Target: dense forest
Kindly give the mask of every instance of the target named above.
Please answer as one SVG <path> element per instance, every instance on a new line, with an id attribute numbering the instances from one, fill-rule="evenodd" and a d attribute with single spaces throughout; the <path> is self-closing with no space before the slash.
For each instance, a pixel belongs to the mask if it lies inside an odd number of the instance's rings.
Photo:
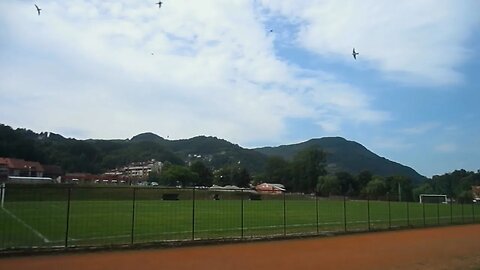
<path id="1" fill-rule="evenodd" d="M 201 136 L 186 140 L 169 141 L 149 132 L 124 140 L 76 140 L 52 133 L 37 133 L 24 129 L 14 129 L 5 125 L 0 125 L 0 157 L 9 157 L 41 162 L 43 164 L 59 165 L 67 172 L 85 172 L 97 174 L 134 162 L 154 159 L 165 163 L 162 173 L 152 172 L 147 180 L 167 186 L 190 186 L 233 185 L 245 187 L 262 182 L 281 183 L 291 192 L 314 193 L 324 196 L 346 195 L 351 197 L 399 200 L 418 200 L 418 195 L 423 193 L 436 194 L 444 194 L 461 201 L 467 202 L 473 200 L 472 186 L 480 184 L 480 171 L 474 172 L 460 170 L 426 179 L 418 178 L 412 169 L 399 166 L 407 174 L 382 174 L 382 168 L 376 170 L 380 163 L 375 163 L 375 171 L 366 169 L 359 172 L 360 168 L 348 171 L 341 168 L 332 169 L 327 159 L 332 159 L 331 152 L 341 149 L 343 156 L 349 150 L 345 147 L 341 148 L 323 147 L 318 143 L 323 140 L 312 140 L 302 144 L 257 150 L 246 149 L 218 138 Z M 350 148 L 371 160 L 377 158 L 374 154 L 363 150 L 361 145 L 355 143 L 354 148 Z M 384 168 L 394 168 L 394 163 L 387 161 Z M 347 140 L 331 139 L 324 141 L 337 143 Z M 334 157 L 338 163 L 339 157 Z"/>
<path id="2" fill-rule="evenodd" d="M 10 127 L 4 125 L 0 125 L 0 156 L 25 159 L 25 160 L 38 161 L 43 164 L 60 165 L 66 172 L 77 172 L 100 173 L 132 162 L 153 159 L 169 162 L 175 164 L 183 164 L 182 159 L 159 144 L 148 141 L 130 142 L 127 140 L 84 140 L 68 139 L 53 133 L 42 133 L 38 134 L 26 129 L 18 129 L 14 130 Z"/>

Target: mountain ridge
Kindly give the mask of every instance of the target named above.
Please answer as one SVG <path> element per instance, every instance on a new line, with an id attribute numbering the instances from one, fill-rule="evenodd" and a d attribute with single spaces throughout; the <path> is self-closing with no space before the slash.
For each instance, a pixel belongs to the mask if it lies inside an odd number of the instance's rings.
<path id="1" fill-rule="evenodd" d="M 332 173 L 343 171 L 356 174 L 367 169 L 374 174 L 383 176 L 398 175 L 407 176 L 417 182 L 428 179 L 409 167 L 377 155 L 358 142 L 348 140 L 341 137 L 330 137 L 314 138 L 307 141 L 293 144 L 252 148 L 245 148 L 223 139 L 212 136 L 198 136 L 187 139 L 173 140 L 166 139 L 152 132 L 140 133 L 129 139 L 103 140 L 92 139 L 86 140 L 66 139 L 62 135 L 48 132 L 37 133 L 24 129 L 18 129 L 14 130 L 8 126 L 0 124 L 0 156 L 6 156 L 29 159 L 59 165 L 70 171 L 101 172 L 129 162 L 150 159 L 155 159 L 180 164 L 200 160 L 215 169 L 234 164 L 240 164 L 254 174 L 263 173 L 268 157 L 279 156 L 287 160 L 292 159 L 296 153 L 308 147 L 316 147 L 322 149 L 326 154 L 327 171 Z"/>
<path id="2" fill-rule="evenodd" d="M 358 142 L 348 140 L 342 137 L 324 137 L 311 139 L 307 141 L 289 145 L 283 145 L 276 147 L 266 147 L 256 148 L 254 149 L 268 156 L 279 156 L 285 159 L 290 160 L 299 151 L 308 147 L 316 147 L 320 148 L 326 152 L 327 168 L 330 172 L 346 171 L 353 174 L 357 174 L 365 170 L 367 170 L 383 176 L 398 174 L 407 176 L 418 182 L 427 179 L 426 177 L 421 175 L 412 168 L 378 155 L 373 152 Z"/>

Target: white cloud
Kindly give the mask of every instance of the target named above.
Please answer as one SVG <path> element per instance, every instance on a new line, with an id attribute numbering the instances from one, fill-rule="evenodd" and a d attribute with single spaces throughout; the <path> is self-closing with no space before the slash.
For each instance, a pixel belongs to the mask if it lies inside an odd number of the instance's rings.
<path id="1" fill-rule="evenodd" d="M 232 1 L 215 0 L 198 2 L 169 1 L 160 9 L 150 2 L 130 1 L 51 1 L 42 2 L 42 15 L 37 17 L 29 2 L 1 2 L 2 10 L 11 10 L 0 19 L 4 44 L 0 45 L 7 60 L 0 63 L 0 95 L 9 97 L 9 101 L 0 101 L 0 111 L 6 124 L 28 127 L 39 131 L 76 132 L 68 135 L 101 138 L 126 138 L 143 131 L 152 131 L 171 138 L 184 138 L 202 134 L 213 135 L 244 144 L 261 140 L 279 141 L 284 133 L 287 118 L 309 119 L 325 132 L 334 133 L 350 123 L 377 124 L 389 119 L 388 113 L 373 109 L 371 98 L 356 88 L 336 80 L 326 72 L 313 72 L 284 62 L 275 55 L 273 39 L 266 31 L 252 2 L 242 0 Z"/>
<path id="2" fill-rule="evenodd" d="M 397 137 L 391 137 L 393 136 L 387 137 L 386 137 L 377 136 L 373 137 L 370 144 L 371 144 L 372 148 L 382 150 L 404 151 L 404 150 L 412 148 L 414 146 L 412 142 L 409 142 L 405 141 L 405 139 Z"/>
<path id="3" fill-rule="evenodd" d="M 435 122 L 431 122 L 427 123 L 424 123 L 414 126 L 406 128 L 400 131 L 404 134 L 411 135 L 419 135 L 427 133 L 431 131 L 440 127 L 440 124 Z"/>
<path id="4" fill-rule="evenodd" d="M 435 151 L 443 153 L 451 153 L 457 151 L 458 147 L 455 143 L 441 143 L 443 144 L 436 145 L 434 148 Z"/>
<path id="5" fill-rule="evenodd" d="M 464 44 L 478 25 L 480 18 L 478 12 L 480 5 L 478 1 L 439 1 L 435 0 L 417 1 L 413 0 L 403 1 L 380 1 L 375 0 L 355 1 L 315 0 L 298 2 L 293 0 L 260 0 L 273 13 L 279 14 L 293 21 L 302 21 L 302 26 L 298 36 L 298 44 L 322 56 L 339 58 L 351 61 L 351 51 L 354 46 L 360 54 L 359 61 L 369 62 L 372 67 L 381 71 L 388 77 L 404 82 L 424 84 L 443 85 L 453 84 L 462 81 L 462 75 L 457 70 L 458 66 L 468 57 L 469 53 Z"/>

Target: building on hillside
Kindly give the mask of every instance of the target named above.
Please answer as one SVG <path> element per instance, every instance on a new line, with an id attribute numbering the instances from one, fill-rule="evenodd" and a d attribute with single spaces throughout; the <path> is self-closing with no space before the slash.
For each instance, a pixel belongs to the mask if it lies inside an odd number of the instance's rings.
<path id="1" fill-rule="evenodd" d="M 8 180 L 8 168 L 6 162 L 4 162 L 4 159 L 0 158 L 0 183 L 5 182 Z"/>
<path id="2" fill-rule="evenodd" d="M 30 161 L 26 161 L 22 159 L 8 158 L 0 158 L 0 164 L 5 164 L 3 165 L 8 171 L 8 176 L 27 177 L 43 177 L 44 169 L 42 165 L 38 162 Z"/>
<path id="3" fill-rule="evenodd" d="M 51 181 L 58 183 L 98 184 L 123 184 L 136 185 L 147 180 L 151 171 L 160 173 L 163 166 L 162 162 L 158 162 L 153 159 L 145 162 L 140 162 L 132 163 L 124 167 L 113 170 L 100 175 L 96 175 L 88 173 L 65 173 L 60 166 L 52 165 L 44 165 L 34 161 L 27 161 L 22 159 L 8 158 L 0 157 L 0 182 L 20 182 L 24 183 L 28 182 Z"/>
<path id="4" fill-rule="evenodd" d="M 281 194 L 285 192 L 286 190 L 284 186 L 285 185 L 280 184 L 270 183 L 262 183 L 256 186 L 255 185 L 255 190 L 260 193 L 279 194 Z"/>
<path id="5" fill-rule="evenodd" d="M 104 174 L 98 175 L 86 173 L 67 173 L 64 178 L 64 183 L 77 184 L 89 184 L 120 185 L 126 185 L 135 184 L 135 182 L 130 181 L 122 175 Z"/>
<path id="6" fill-rule="evenodd" d="M 0 181 L 4 182 L 13 183 L 48 183 L 52 182 L 52 178 L 44 175 L 45 169 L 43 165 L 38 162 L 30 161 L 26 161 L 22 159 L 10 158 L 0 158 Z"/>
<path id="7" fill-rule="evenodd" d="M 130 178 L 134 178 L 147 179 L 149 175 L 150 172 L 154 171 L 158 173 L 160 173 L 163 166 L 163 164 L 154 160 L 151 160 L 146 162 L 142 162 L 132 163 L 120 169 L 120 170 L 125 177 Z"/>
<path id="8" fill-rule="evenodd" d="M 139 162 L 131 163 L 126 166 L 109 171 L 104 174 L 105 176 L 114 177 L 122 177 L 132 183 L 136 183 L 147 180 L 150 172 L 155 172 L 160 174 L 164 163 L 156 161 L 153 159 L 145 162 Z"/>
<path id="9" fill-rule="evenodd" d="M 478 203 L 480 203 L 480 186 L 472 186 L 473 200 L 473 202 Z"/>
<path id="10" fill-rule="evenodd" d="M 81 184 L 88 183 L 95 183 L 95 179 L 96 181 L 99 177 L 95 175 L 87 173 L 66 173 L 64 177 L 62 182 L 67 183 Z"/>

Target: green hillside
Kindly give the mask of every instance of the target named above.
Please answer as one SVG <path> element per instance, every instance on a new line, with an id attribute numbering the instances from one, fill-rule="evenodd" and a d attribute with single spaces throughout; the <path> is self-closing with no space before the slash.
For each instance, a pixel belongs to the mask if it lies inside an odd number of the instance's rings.
<path id="1" fill-rule="evenodd" d="M 148 141 L 157 143 L 168 149 L 182 159 L 187 162 L 199 160 L 214 168 L 220 168 L 226 165 L 236 164 L 240 163 L 243 167 L 247 168 L 250 172 L 258 173 L 262 171 L 267 157 L 261 153 L 240 147 L 239 145 L 231 143 L 225 140 L 210 136 L 199 136 L 188 139 L 174 140 L 166 140 L 152 133 L 143 133 L 132 138 L 131 141 Z"/>
<path id="2" fill-rule="evenodd" d="M 246 149 L 225 140 L 209 136 L 198 136 L 190 139 L 174 140 L 169 140 L 152 133 L 142 133 L 130 139 L 120 140 L 78 140 L 51 133 L 37 133 L 24 129 L 14 129 L 5 125 L 0 125 L 0 156 L 26 159 L 43 163 L 59 165 L 67 172 L 79 172 L 100 173 L 133 162 L 154 159 L 180 165 L 195 161 L 201 161 L 214 170 L 228 165 L 239 164 L 253 174 L 263 173 L 268 156 L 279 156 L 289 160 L 297 153 L 302 150 L 311 147 L 319 148 L 327 152 L 327 168 L 329 172 L 345 171 L 354 174 L 367 170 L 374 174 L 383 176 L 398 175 L 406 176 L 417 182 L 426 179 L 411 168 L 378 156 L 367 149 L 361 144 L 338 137 L 329 137 L 311 140 L 297 144 L 251 149 Z"/>
<path id="3" fill-rule="evenodd" d="M 288 145 L 284 145 L 276 147 L 268 147 L 253 149 L 268 156 L 279 156 L 287 160 L 292 159 L 295 154 L 303 149 L 310 147 L 317 147 L 324 150 L 327 154 L 327 171 L 334 172 L 345 171 L 355 175 L 363 171 L 367 170 L 377 175 L 383 176 L 398 175 L 406 176 L 417 182 L 427 179 L 411 168 L 379 156 L 369 150 L 362 145 L 356 142 L 347 140 L 340 137 L 326 137 L 318 139 L 312 139 L 308 141 L 296 144 Z"/>

